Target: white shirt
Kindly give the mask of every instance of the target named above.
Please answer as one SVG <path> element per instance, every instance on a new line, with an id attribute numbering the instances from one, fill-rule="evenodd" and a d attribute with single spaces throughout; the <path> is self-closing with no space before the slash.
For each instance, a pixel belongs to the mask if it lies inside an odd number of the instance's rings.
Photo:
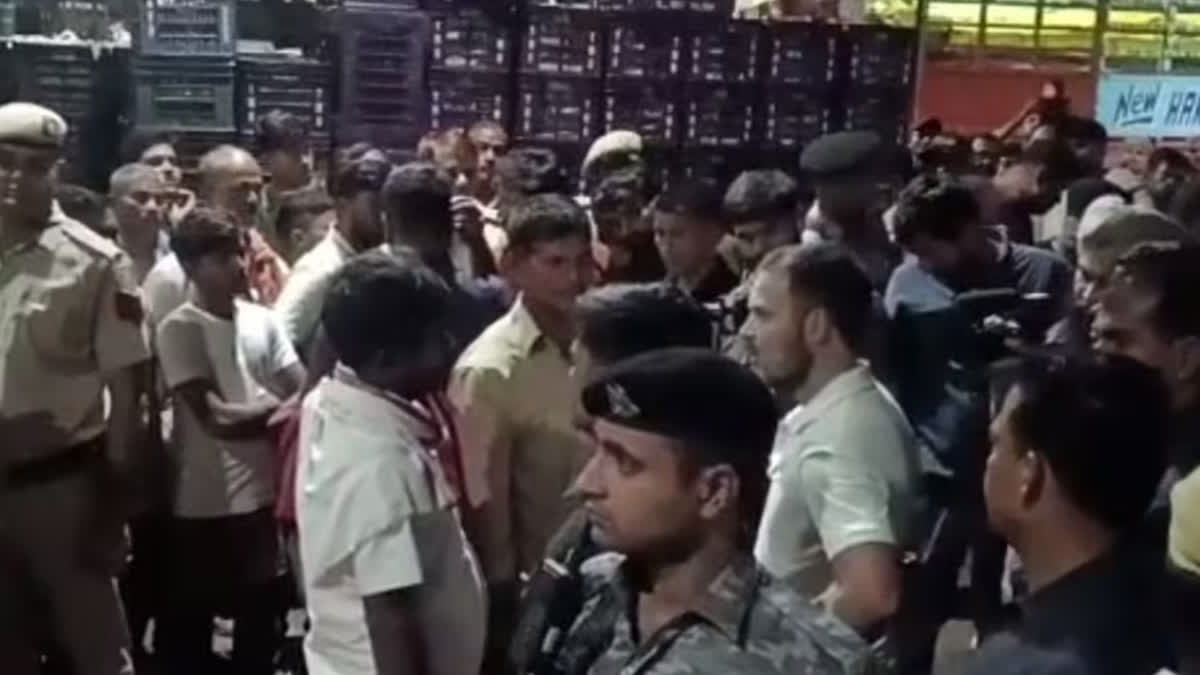
<path id="1" fill-rule="evenodd" d="M 356 252 L 336 228 L 332 227 L 323 239 L 296 262 L 274 305 L 274 310 L 292 343 L 303 346 L 309 344 L 319 322 L 325 294 L 334 275 Z"/>
<path id="2" fill-rule="evenodd" d="M 482 576 L 459 523 L 452 495 L 436 459 L 419 439 L 424 423 L 387 396 L 332 378 L 325 378 L 305 400 L 300 432 L 296 499 L 301 558 L 311 627 L 304 644 L 309 675 L 375 675 L 376 671 L 363 606 L 364 597 L 407 588 L 412 595 L 427 651 L 428 667 L 423 675 L 474 675 L 482 663 L 486 616 Z"/>
<path id="3" fill-rule="evenodd" d="M 915 435 L 897 404 L 865 366 L 858 366 L 827 383 L 806 405 L 801 404 L 788 413 L 780 424 L 769 464 L 770 487 L 755 546 L 755 556 L 771 574 L 792 582 L 799 591 L 815 597 L 825 592 L 834 581 L 830 560 L 840 553 L 859 544 L 876 543 L 903 546 L 909 543 L 912 521 L 918 509 L 919 456 Z"/>
<path id="4" fill-rule="evenodd" d="M 143 293 L 147 307 L 149 326 L 154 329 L 174 310 L 189 300 L 189 283 L 180 262 L 174 253 L 169 253 L 158 260 L 148 273 L 142 284 Z"/>
<path id="5" fill-rule="evenodd" d="M 298 362 L 297 355 L 270 311 L 258 305 L 237 300 L 233 320 L 214 316 L 189 301 L 170 313 L 158 327 L 156 345 L 165 381 L 169 389 L 200 379 L 209 380 L 226 402 L 243 403 L 284 392 L 272 391 L 280 373 Z M 267 438 L 230 441 L 214 438 L 206 431 L 192 409 L 178 396 L 173 397 L 173 407 L 175 424 L 170 445 L 174 471 L 174 513 L 181 517 L 207 518 L 249 513 L 273 504 L 275 496 L 273 452 Z"/>

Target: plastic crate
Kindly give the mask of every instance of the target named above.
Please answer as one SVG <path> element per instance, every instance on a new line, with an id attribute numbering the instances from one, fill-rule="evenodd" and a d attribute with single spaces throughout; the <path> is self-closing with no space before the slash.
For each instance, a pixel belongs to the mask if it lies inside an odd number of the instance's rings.
<path id="1" fill-rule="evenodd" d="M 467 127 L 481 120 L 493 120 L 508 129 L 510 118 L 510 81 L 506 74 L 435 70 L 430 71 L 430 128 L 439 130 L 457 127 Z"/>
<path id="2" fill-rule="evenodd" d="M 143 55 L 136 59 L 134 67 L 135 95 L 135 118 L 139 127 L 189 129 L 201 131 L 218 131 L 232 133 L 236 127 L 234 108 L 235 60 L 226 57 Z"/>
<path id="3" fill-rule="evenodd" d="M 799 150 L 809 142 L 832 130 L 831 94 L 825 89 L 812 90 L 793 88 L 769 87 L 764 94 L 762 106 L 762 141 L 769 146 Z"/>
<path id="4" fill-rule="evenodd" d="M 845 115 L 843 123 L 845 129 L 869 129 L 878 131 L 888 140 L 903 140 L 908 121 L 911 99 L 910 92 L 906 89 L 894 87 L 855 88 L 848 92 L 842 109 Z"/>
<path id="5" fill-rule="evenodd" d="M 16 13 L 16 6 L 17 0 L 0 0 L 0 36 L 7 36 L 15 33 Z"/>
<path id="6" fill-rule="evenodd" d="M 600 78 L 578 77 L 555 77 L 522 75 L 518 81 L 518 90 L 516 135 L 543 143 L 589 143 L 598 135 L 600 123 L 599 104 L 601 82 Z"/>
<path id="7" fill-rule="evenodd" d="M 715 82 L 736 82 L 747 83 L 759 80 L 761 53 L 761 47 L 764 42 L 762 24 L 748 21 L 731 21 L 721 27 L 710 30 L 700 30 L 693 34 L 690 41 L 690 57 L 689 80 Z"/>
<path id="8" fill-rule="evenodd" d="M 36 101 L 53 109 L 70 121 L 78 120 L 88 115 L 92 107 L 94 98 L 101 85 L 98 79 L 100 63 L 99 56 L 89 49 L 76 46 L 23 44 L 15 48 L 18 95 L 22 99 Z"/>
<path id="9" fill-rule="evenodd" d="M 733 15 L 735 5 L 734 0 L 687 0 L 685 9 L 693 13 L 706 14 L 711 14 L 717 17 L 725 18 Z"/>
<path id="10" fill-rule="evenodd" d="M 414 134 L 418 137 L 428 127 L 427 118 L 429 109 L 425 78 L 425 59 L 430 37 L 430 24 L 427 16 L 419 12 L 375 10 L 363 11 L 347 7 L 340 13 L 339 22 L 341 60 L 339 123 L 355 126 L 393 126 L 406 137 Z"/>
<path id="11" fill-rule="evenodd" d="M 83 39 L 107 39 L 109 24 L 109 3 L 96 0 L 45 0 L 40 3 L 40 25 L 44 34 L 58 34 L 67 29 Z"/>
<path id="12" fill-rule="evenodd" d="M 723 192 L 730 183 L 742 172 L 759 166 L 757 152 L 742 149 L 705 147 L 685 145 L 678 154 L 678 162 L 672 174 L 672 180 L 683 178 L 708 181 Z"/>
<path id="13" fill-rule="evenodd" d="M 649 142 L 672 143 L 678 139 L 679 116 L 681 109 L 679 84 L 674 81 L 632 80 L 628 81 L 610 80 L 605 83 L 602 104 L 605 130 L 629 129 L 637 132 Z"/>
<path id="14" fill-rule="evenodd" d="M 603 22 L 597 12 L 563 9 L 532 8 L 524 31 L 521 67 L 522 72 L 552 75 L 576 75 L 599 76 L 601 72 Z"/>
<path id="15" fill-rule="evenodd" d="M 329 135 L 332 97 L 332 69 L 328 63 L 300 58 L 239 57 L 237 64 L 236 96 L 238 128 L 243 132 L 253 134 L 258 118 L 276 109 L 296 115 L 305 121 L 313 136 Z"/>
<path id="16" fill-rule="evenodd" d="M 754 86 L 735 84 L 688 84 L 685 90 L 685 103 L 683 133 L 683 140 L 686 144 L 699 147 L 740 147 L 754 142 L 757 101 L 758 92 Z"/>
<path id="17" fill-rule="evenodd" d="M 148 127 L 153 130 L 157 129 L 171 132 L 174 139 L 173 145 L 176 151 L 181 167 L 185 173 L 191 173 L 195 171 L 200 158 L 209 151 L 221 145 L 235 144 L 239 141 L 236 134 L 231 131 L 216 130 L 212 131 L 193 129 L 184 129 L 169 127 Z"/>
<path id="18" fill-rule="evenodd" d="M 845 29 L 844 36 L 847 64 L 846 72 L 850 84 L 854 86 L 905 86 L 913 80 L 913 64 L 918 35 L 914 29 L 895 28 L 880 26 L 850 26 Z"/>
<path id="19" fill-rule="evenodd" d="M 601 11 L 610 12 L 632 11 L 636 12 L 649 11 L 657 12 L 662 11 L 676 12 L 688 10 L 688 0 L 596 0 L 596 8 Z"/>
<path id="20" fill-rule="evenodd" d="M 142 0 L 141 33 L 141 52 L 154 54 L 235 54 L 237 37 L 236 26 L 236 0 Z"/>
<path id="21" fill-rule="evenodd" d="M 597 0 L 530 0 L 529 5 L 532 7 L 544 7 L 560 9 L 578 9 L 589 10 L 596 9 L 597 4 Z"/>
<path id="22" fill-rule="evenodd" d="M 463 11 L 431 14 L 432 34 L 431 66 L 442 68 L 452 68 L 506 72 L 511 68 L 514 26 L 498 20 L 480 10 L 468 9 Z"/>
<path id="23" fill-rule="evenodd" d="M 835 27 L 818 24 L 795 24 L 780 23 L 770 25 L 766 32 L 766 50 L 768 54 L 765 79 L 770 87 L 784 84 L 810 87 L 823 85 L 833 81 L 836 71 L 836 62 L 839 30 Z"/>
<path id="24" fill-rule="evenodd" d="M 608 28 L 607 55 L 607 73 L 609 77 L 654 78 L 677 78 L 682 71 L 682 60 L 686 38 L 684 31 L 676 22 L 656 21 L 647 17 L 640 17 L 637 21 L 620 22 Z"/>

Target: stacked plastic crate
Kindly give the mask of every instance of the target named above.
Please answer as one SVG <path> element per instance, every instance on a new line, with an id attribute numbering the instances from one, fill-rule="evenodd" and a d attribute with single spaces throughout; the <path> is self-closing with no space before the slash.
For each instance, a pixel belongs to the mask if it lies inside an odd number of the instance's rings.
<path id="1" fill-rule="evenodd" d="M 426 14 L 412 8 L 380 4 L 346 3 L 335 16 L 340 60 L 339 103 L 334 141 L 340 146 L 364 140 L 388 149 L 412 149 L 429 127 L 429 107 L 426 89 L 425 62 L 430 40 L 430 21 Z"/>
<path id="2" fill-rule="evenodd" d="M 794 156 L 810 141 L 833 129 L 832 107 L 834 100 L 840 30 L 837 26 L 814 24 L 781 24 L 770 28 L 767 34 L 761 125 L 763 146 L 766 151 Z"/>
<path id="3" fill-rule="evenodd" d="M 563 161 L 572 165 L 585 148 L 601 131 L 600 99 L 602 90 L 604 25 L 599 14 L 592 9 L 534 6 L 529 9 L 522 40 L 520 61 L 518 66 L 516 132 L 517 140 L 556 147 Z"/>
<path id="4" fill-rule="evenodd" d="M 308 127 L 311 145 L 318 156 L 327 154 L 331 144 L 331 113 L 333 89 L 332 69 L 327 62 L 295 56 L 270 54 L 256 55 L 242 55 L 237 58 L 236 100 L 237 120 L 240 141 L 244 147 L 254 147 L 258 119 L 275 109 L 293 114 L 304 120 Z"/>
<path id="5" fill-rule="evenodd" d="M 133 70 L 135 93 L 134 119 L 139 128 L 165 130 L 179 135 L 178 150 L 185 168 L 190 168 L 202 153 L 213 146 L 236 141 L 236 122 L 234 106 L 236 30 L 236 0 L 144 0 L 141 19 L 139 52 Z"/>
<path id="6" fill-rule="evenodd" d="M 692 13 L 688 48 L 688 65 L 684 85 L 684 122 L 680 157 L 684 174 L 699 174 L 725 181 L 758 159 L 754 150 L 756 140 L 765 35 L 762 24 L 744 21 L 706 22 L 696 19 L 703 16 Z"/>
<path id="7" fill-rule="evenodd" d="M 890 140 L 904 141 L 914 91 L 916 36 L 915 30 L 880 26 L 850 26 L 843 29 L 839 51 L 844 80 L 840 88 L 840 103 L 835 110 L 844 115 L 840 125 L 849 129 L 874 129 Z"/>
<path id="8" fill-rule="evenodd" d="M 430 84 L 430 124 L 433 129 L 442 130 L 457 127 L 468 127 L 478 121 L 491 120 L 508 129 L 512 122 L 513 98 L 511 73 L 513 69 L 517 35 L 517 15 L 511 8 L 488 11 L 447 0 L 428 0 L 427 5 L 432 25 Z"/>

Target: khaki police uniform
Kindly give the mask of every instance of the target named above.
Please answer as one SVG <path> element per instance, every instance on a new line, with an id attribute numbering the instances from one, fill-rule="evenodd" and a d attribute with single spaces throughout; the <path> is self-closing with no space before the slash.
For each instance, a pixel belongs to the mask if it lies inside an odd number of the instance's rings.
<path id="1" fill-rule="evenodd" d="M 129 640 L 111 572 L 89 562 L 85 545 L 105 498 L 97 480 L 105 461 L 105 378 L 149 359 L 142 329 L 142 306 L 131 262 L 115 245 L 78 223 L 55 213 L 42 231 L 34 232 L 0 252 L 0 662 L 5 675 L 37 673 L 39 652 L 47 649 L 38 636 L 49 628 L 55 650 L 76 675 L 113 675 L 130 672 Z M 23 102 L 0 106 L 0 143 L 59 148 L 66 133 L 66 122 L 50 110 Z"/>

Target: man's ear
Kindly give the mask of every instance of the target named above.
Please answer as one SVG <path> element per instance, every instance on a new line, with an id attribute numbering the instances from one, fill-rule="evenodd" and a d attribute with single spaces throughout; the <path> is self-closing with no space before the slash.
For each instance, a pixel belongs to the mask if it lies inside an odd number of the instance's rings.
<path id="1" fill-rule="evenodd" d="M 702 517 L 710 520 L 716 518 L 727 509 L 732 508 L 737 505 L 741 492 L 740 480 L 734 468 L 727 464 L 720 464 L 702 469 L 697 477 L 698 491 L 700 502 L 700 512 Z"/>
<path id="2" fill-rule="evenodd" d="M 526 257 L 523 253 L 510 246 L 506 246 L 502 252 L 497 267 L 499 272 L 502 277 L 515 281 L 519 279 L 523 270 Z"/>

